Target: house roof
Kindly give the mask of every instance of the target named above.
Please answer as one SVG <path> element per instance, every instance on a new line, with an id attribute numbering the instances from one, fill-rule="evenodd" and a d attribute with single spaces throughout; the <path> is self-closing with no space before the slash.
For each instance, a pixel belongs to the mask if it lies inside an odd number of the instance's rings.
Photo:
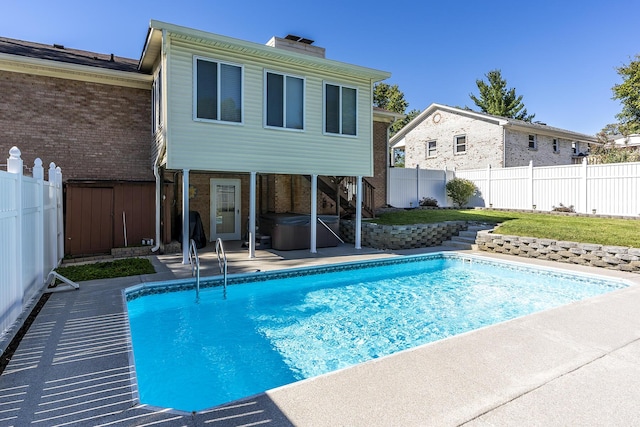
<path id="1" fill-rule="evenodd" d="M 335 73 L 359 76 L 363 76 L 376 82 L 389 78 L 391 73 L 309 55 L 258 43 L 250 42 L 216 34 L 153 20 L 152 19 L 147 37 L 139 63 L 139 69 L 145 72 L 151 72 L 161 50 L 162 46 L 162 36 L 163 32 L 169 33 L 172 37 L 181 39 L 190 42 L 225 50 L 238 52 L 243 55 L 250 55 L 268 60 L 277 60 L 324 70 Z"/>
<path id="2" fill-rule="evenodd" d="M 373 105 L 373 112 L 374 120 L 384 122 L 391 123 L 397 120 L 403 119 L 406 115 L 390 111 Z"/>
<path id="3" fill-rule="evenodd" d="M 142 73 L 138 69 L 136 60 L 120 57 L 110 54 L 103 54 L 68 48 L 58 45 L 48 45 L 7 38 L 0 37 L 0 70 L 5 71 L 104 84 L 143 89 L 151 89 L 152 76 Z"/>
<path id="4" fill-rule="evenodd" d="M 390 139 L 390 144 L 393 145 L 400 143 L 408 133 L 436 111 L 440 110 L 467 117 L 492 123 L 507 128 L 526 132 L 530 132 L 541 135 L 553 136 L 579 142 L 594 143 L 598 142 L 595 136 L 584 134 L 550 126 L 540 123 L 533 123 L 520 120 L 502 117 L 449 106 L 433 103 L 398 132 Z"/>
<path id="5" fill-rule="evenodd" d="M 49 45 L 7 38 L 0 37 L 0 53 L 40 59 L 88 66 L 122 71 L 135 72 L 139 72 L 137 68 L 137 61 L 133 59 L 118 57 L 112 54 L 104 54 L 68 48 L 64 46 L 55 44 Z"/>

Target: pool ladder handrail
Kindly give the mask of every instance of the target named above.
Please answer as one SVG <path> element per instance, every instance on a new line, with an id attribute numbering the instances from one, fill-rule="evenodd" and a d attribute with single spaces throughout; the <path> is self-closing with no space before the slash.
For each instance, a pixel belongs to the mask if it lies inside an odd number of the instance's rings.
<path id="1" fill-rule="evenodd" d="M 194 239 L 191 239 L 189 245 L 189 251 L 188 253 L 189 257 L 189 261 L 191 265 L 192 269 L 192 277 L 195 276 L 196 278 L 196 297 L 199 298 L 200 284 L 200 263 L 198 254 L 196 246 Z"/>
<path id="2" fill-rule="evenodd" d="M 221 238 L 216 238 L 216 253 L 220 270 L 223 275 L 224 296 L 226 299 L 227 277 L 227 259 L 222 240 Z"/>

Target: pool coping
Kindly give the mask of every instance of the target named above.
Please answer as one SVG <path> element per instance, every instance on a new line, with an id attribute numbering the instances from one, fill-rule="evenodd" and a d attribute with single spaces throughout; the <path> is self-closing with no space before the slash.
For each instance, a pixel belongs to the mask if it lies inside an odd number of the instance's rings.
<path id="1" fill-rule="evenodd" d="M 106 413 L 88 403 L 78 403 L 83 410 L 82 415 L 109 425 L 126 425 L 134 419 L 138 422 L 162 422 L 168 425 L 200 425 L 215 420 L 217 425 L 235 425 L 240 422 L 269 422 L 273 425 L 460 425 L 508 425 L 523 417 L 530 423 L 556 425 L 578 422 L 586 417 L 595 424 L 630 423 L 636 419 L 638 408 L 632 403 L 640 399 L 640 322 L 635 314 L 640 303 L 640 277 L 636 274 L 605 271 L 601 269 L 559 266 L 555 263 L 533 261 L 524 263 L 555 269 L 583 272 L 629 280 L 632 286 L 581 302 L 535 314 L 453 337 L 322 376 L 281 387 L 239 402 L 194 414 L 188 414 L 136 404 L 132 399 L 124 399 Z M 27 342 L 42 340 L 46 348 L 38 366 L 19 375 L 5 373 L 0 378 L 0 390 L 15 389 L 28 383 L 31 388 L 21 404 L 17 423 L 38 421 L 46 383 L 41 376 L 50 376 L 49 382 L 77 376 L 85 369 L 125 369 L 130 360 L 113 354 L 99 359 L 71 364 L 62 370 L 47 364 L 46 356 L 55 361 L 55 353 L 75 316 L 117 316 L 114 328 L 122 324 L 122 289 L 135 281 L 142 284 L 170 277 L 188 277 L 175 272 L 185 268 L 175 264 L 175 259 L 156 257 L 152 259 L 159 268 L 160 274 L 119 280 L 84 282 L 80 290 L 54 294 L 45 307 L 46 312 L 39 316 Z M 523 331 L 531 334 L 535 341 L 554 350 L 530 348 L 540 358 L 567 356 L 558 365 L 540 367 L 546 374 L 530 372 L 520 376 L 514 358 L 521 365 L 536 364 L 536 360 L 521 350 L 529 347 L 518 339 Z M 461 251 L 492 259 L 503 259 L 522 264 L 522 258 L 488 255 L 484 253 Z M 80 411 L 67 411 L 55 420 L 67 422 L 77 421 Z M 413 253 L 412 252 L 371 252 L 373 256 L 386 257 Z M 498 350 L 504 359 L 496 362 L 500 370 L 490 363 Z M 99 299 L 103 304 L 91 307 L 89 297 Z M 472 355 L 476 356 L 469 365 L 453 362 L 468 359 Z M 43 332 L 53 320 L 52 332 L 44 336 Z M 586 322 L 593 331 L 583 330 L 580 321 Z M 119 304 L 110 304 L 107 299 L 117 297 Z M 105 308 L 112 310 L 107 314 L 96 313 Z M 489 376 L 500 377 L 506 385 Z M 475 360 L 482 360 L 482 364 L 474 366 Z M 612 374 L 624 372 L 624 378 Z M 428 375 L 429 383 L 420 380 Z M 315 259 L 324 263 L 331 259 Z"/>

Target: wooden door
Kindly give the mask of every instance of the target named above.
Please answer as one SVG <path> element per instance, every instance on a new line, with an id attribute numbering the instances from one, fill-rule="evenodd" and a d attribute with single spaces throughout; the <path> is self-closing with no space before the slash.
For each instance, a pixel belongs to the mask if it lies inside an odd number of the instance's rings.
<path id="1" fill-rule="evenodd" d="M 76 256 L 109 253 L 113 245 L 113 188 L 80 187 L 69 185 L 67 189 L 66 201 L 67 201 L 66 211 L 65 234 L 66 238 L 65 251 L 66 255 Z"/>

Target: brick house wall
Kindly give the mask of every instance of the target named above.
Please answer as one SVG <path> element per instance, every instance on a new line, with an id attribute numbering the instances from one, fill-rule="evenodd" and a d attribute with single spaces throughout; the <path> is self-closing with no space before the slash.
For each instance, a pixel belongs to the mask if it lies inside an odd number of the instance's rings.
<path id="1" fill-rule="evenodd" d="M 423 169 L 443 169 L 447 167 L 451 169 L 473 169 L 490 165 L 494 167 L 502 167 L 503 156 L 502 149 L 502 130 L 500 126 L 483 121 L 445 111 L 436 111 L 435 113 L 427 117 L 405 136 L 405 167 L 414 168 L 418 165 Z M 455 153 L 455 143 L 454 136 L 466 135 L 467 150 L 463 153 Z M 427 141 L 436 141 L 436 156 L 427 156 Z"/>
<path id="2" fill-rule="evenodd" d="M 566 139 L 556 138 L 558 142 L 558 151 L 554 151 L 553 144 L 554 137 L 537 134 L 534 132 L 528 133 L 506 129 L 505 132 L 507 142 L 505 153 L 505 167 L 527 166 L 531 160 L 535 166 L 548 166 L 564 164 L 568 165 L 572 163 L 573 150 L 572 145 L 572 141 Z M 535 135 L 536 141 L 536 148 L 533 149 L 529 148 L 529 135 Z M 577 149 L 578 153 L 582 152 L 586 150 L 586 144 L 578 144 Z"/>
<path id="3" fill-rule="evenodd" d="M 6 158 L 11 147 L 16 146 L 21 150 L 24 163 L 31 166 L 35 158 L 40 157 L 46 166 L 52 161 L 62 168 L 63 180 L 115 180 L 154 181 L 150 156 L 151 126 L 150 90 L 138 89 L 57 78 L 10 72 L 0 71 L 0 128 L 2 132 L 0 139 L 0 150 Z"/>

